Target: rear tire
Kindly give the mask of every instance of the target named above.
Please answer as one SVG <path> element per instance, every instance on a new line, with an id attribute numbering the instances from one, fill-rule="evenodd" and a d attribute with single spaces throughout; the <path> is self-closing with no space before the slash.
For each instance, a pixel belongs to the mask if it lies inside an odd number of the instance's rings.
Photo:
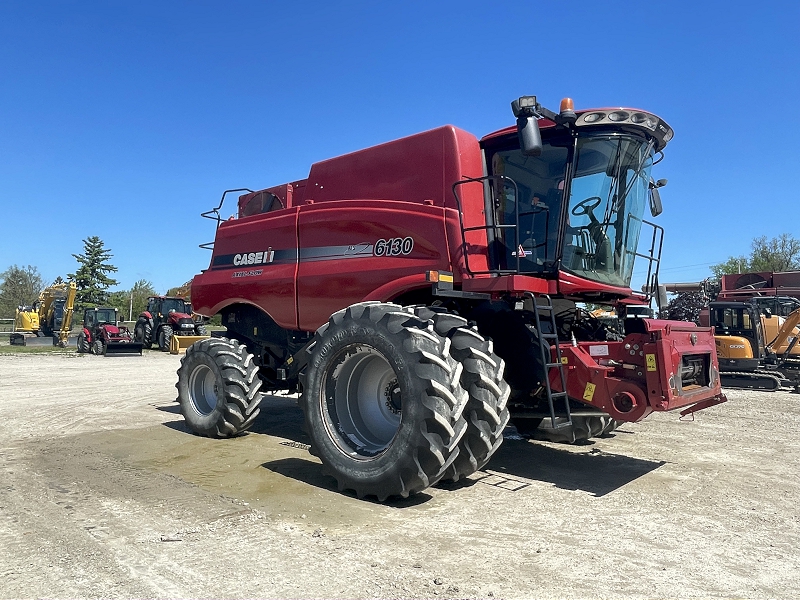
<path id="1" fill-rule="evenodd" d="M 148 349 L 152 348 L 152 329 L 150 324 L 147 320 L 141 319 L 137 322 L 134 331 L 134 340 L 143 344 L 143 348 Z"/>
<path id="2" fill-rule="evenodd" d="M 87 339 L 85 333 L 81 332 L 78 337 L 77 344 L 77 349 L 78 353 L 82 353 L 82 354 L 90 352 L 90 345 Z"/>
<path id="3" fill-rule="evenodd" d="M 438 482 L 450 469 L 459 452 L 459 443 L 467 428 L 462 413 L 467 402 L 467 394 L 459 383 L 462 367 L 450 354 L 451 341 L 437 334 L 429 321 L 419 319 L 398 305 L 364 301 L 337 312 L 317 331 L 309 362 L 302 377 L 303 391 L 301 402 L 307 431 L 311 438 L 311 452 L 322 460 L 325 470 L 336 479 L 340 490 L 354 490 L 358 497 L 375 496 L 381 501 L 393 496 L 408 497 Z"/>
<path id="4" fill-rule="evenodd" d="M 505 406 L 511 390 L 503 378 L 505 362 L 493 352 L 493 343 L 468 325 L 466 319 L 435 307 L 415 307 L 414 312 L 420 319 L 433 321 L 434 329 L 437 333 L 451 340 L 450 354 L 463 365 L 460 381 L 461 385 L 468 393 L 469 399 L 464 414 L 469 429 L 459 444 L 459 454 L 442 479 L 456 481 L 471 474 L 484 467 L 503 442 L 503 431 L 509 420 L 509 411 Z"/>
<path id="5" fill-rule="evenodd" d="M 262 397 L 260 393 L 261 381 L 258 376 L 258 370 L 245 346 L 236 341 L 223 338 L 210 338 L 191 345 L 181 360 L 176 387 L 181 411 L 189 428 L 198 435 L 216 438 L 227 438 L 240 434 L 248 429 L 260 412 L 259 405 Z"/>
<path id="6" fill-rule="evenodd" d="M 173 334 L 173 330 L 171 326 L 165 325 L 159 330 L 158 339 L 158 343 L 159 349 L 163 352 L 169 352 L 171 339 Z"/>

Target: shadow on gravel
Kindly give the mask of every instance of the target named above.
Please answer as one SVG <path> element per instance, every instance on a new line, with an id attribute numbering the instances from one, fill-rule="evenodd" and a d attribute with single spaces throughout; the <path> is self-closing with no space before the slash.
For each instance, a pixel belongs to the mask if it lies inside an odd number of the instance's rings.
<path id="1" fill-rule="evenodd" d="M 502 488 L 510 492 L 519 491 L 529 486 L 531 481 L 548 483 L 565 490 L 579 490 L 600 497 L 612 492 L 662 466 L 665 461 L 653 461 L 612 454 L 585 446 L 557 447 L 548 443 L 506 438 L 485 469 L 468 479 L 455 483 L 439 483 L 436 488 L 453 491 L 480 483 Z M 260 405 L 260 413 L 246 435 L 260 434 L 289 440 L 281 443 L 306 451 L 311 440 L 303 431 L 303 414 L 293 397 L 266 395 Z M 321 465 L 316 461 L 293 457 L 262 463 L 263 467 L 276 473 L 328 491 L 337 491 L 334 478 L 322 474 Z M 432 496 L 422 493 L 408 498 L 382 504 L 399 508 L 427 502 Z M 191 434 L 182 419 L 163 424 L 173 430 Z M 180 408 L 176 405 L 156 407 L 166 412 L 178 413 Z M 613 435 L 629 433 L 618 429 Z M 356 497 L 351 492 L 344 493 Z"/>
<path id="2" fill-rule="evenodd" d="M 565 490 L 581 490 L 600 497 L 612 492 L 664 465 L 666 461 L 653 461 L 612 454 L 595 449 L 585 452 L 576 452 L 572 449 L 564 449 L 522 440 L 506 439 L 487 466 L 490 471 L 509 475 L 509 482 L 492 482 L 479 479 L 475 483 L 484 482 L 514 491 L 514 483 L 524 487 L 524 482 L 515 481 L 513 477 L 518 477 L 548 483 Z M 502 477 L 495 476 L 502 481 Z"/>
<path id="3" fill-rule="evenodd" d="M 260 413 L 245 435 L 250 434 L 261 434 L 285 438 L 296 442 L 308 444 L 309 439 L 302 431 L 303 417 L 301 410 L 293 398 L 276 395 L 265 395 L 259 406 Z M 163 423 L 164 426 L 180 432 L 192 433 L 182 419 L 177 421 Z M 154 407 L 158 410 L 177 415 L 181 413 L 179 403 L 172 405 L 163 405 Z"/>
<path id="4" fill-rule="evenodd" d="M 292 457 L 263 463 L 261 466 L 273 472 L 293 479 L 300 482 L 328 491 L 338 492 L 338 488 L 334 478 L 323 474 L 321 466 L 318 462 L 300 458 Z M 430 500 L 431 496 L 423 492 L 405 499 L 401 498 L 391 499 L 385 502 L 377 502 L 377 498 L 363 498 L 364 501 L 370 502 L 393 508 L 405 508 L 422 504 Z M 355 499 L 357 495 L 351 491 L 345 491 L 340 493 Z"/>

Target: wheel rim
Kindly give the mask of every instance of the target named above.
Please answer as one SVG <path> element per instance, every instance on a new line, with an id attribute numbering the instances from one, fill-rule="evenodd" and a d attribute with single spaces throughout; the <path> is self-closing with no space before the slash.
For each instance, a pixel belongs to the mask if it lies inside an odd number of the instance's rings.
<path id="1" fill-rule="evenodd" d="M 344 453 L 354 458 L 366 460 L 381 454 L 390 446 L 400 426 L 402 406 L 401 390 L 394 370 L 384 356 L 373 348 L 363 345 L 352 345 L 342 350 L 331 362 L 323 378 L 323 408 L 326 415 L 326 424 L 330 437 Z"/>
<path id="2" fill-rule="evenodd" d="M 216 407 L 218 394 L 217 378 L 212 369 L 205 365 L 201 365 L 194 369 L 190 375 L 188 387 L 189 394 L 192 406 L 198 413 L 205 416 L 211 414 Z"/>

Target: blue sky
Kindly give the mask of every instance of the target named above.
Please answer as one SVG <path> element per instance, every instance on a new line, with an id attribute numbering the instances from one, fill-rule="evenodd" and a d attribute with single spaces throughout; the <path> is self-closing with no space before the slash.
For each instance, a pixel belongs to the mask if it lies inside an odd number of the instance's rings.
<path id="1" fill-rule="evenodd" d="M 0 272 L 13 264 L 37 266 L 47 283 L 74 270 L 86 236 L 98 235 L 112 253 L 121 290 L 147 278 L 161 293 L 186 281 L 209 264 L 210 253 L 197 245 L 213 240 L 214 224 L 198 214 L 217 205 L 223 189 L 245 187 L 257 189 L 306 177 L 313 162 L 449 123 L 481 136 L 513 123 L 509 102 L 520 95 L 533 94 L 555 111 L 562 96 L 574 97 L 576 108 L 627 106 L 654 111 L 674 128 L 675 134 L 653 176 L 670 180 L 662 195 L 665 211 L 656 221 L 666 229 L 661 281 L 695 281 L 710 275 L 709 266 L 748 251 L 754 236 L 800 235 L 800 212 L 795 186 L 800 120 L 793 115 L 800 102 L 800 3 L 662 2 L 315 2 L 222 1 L 101 2 L 12 0 L 0 3 L 0 205 L 4 214 L 0 248 Z"/>

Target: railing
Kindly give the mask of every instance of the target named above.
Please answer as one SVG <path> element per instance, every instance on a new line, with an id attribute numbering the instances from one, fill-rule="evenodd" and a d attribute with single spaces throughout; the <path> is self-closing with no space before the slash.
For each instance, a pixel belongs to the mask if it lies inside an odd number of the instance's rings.
<path id="1" fill-rule="evenodd" d="M 227 194 L 230 193 L 240 192 L 244 191 L 250 193 L 254 191 L 247 188 L 239 188 L 237 189 L 225 190 L 222 195 L 220 202 L 217 207 L 205 212 L 201 213 L 201 217 L 208 218 L 216 221 L 216 227 L 218 228 L 220 224 L 223 220 L 219 212 L 223 205 Z M 199 247 L 204 249 L 213 250 L 214 241 L 206 243 L 200 244 Z"/>
<path id="2" fill-rule="evenodd" d="M 456 200 L 463 243 L 462 249 L 466 271 L 471 275 L 491 274 L 499 275 L 540 272 L 544 269 L 523 269 L 520 260 L 525 258 L 528 248 L 524 248 L 520 236 L 520 218 L 530 216 L 535 220 L 537 215 L 545 215 L 544 236 L 541 242 L 535 240 L 530 249 L 533 255 L 538 248 L 545 248 L 545 259 L 549 234 L 549 208 L 533 206 L 531 210 L 519 211 L 519 192 L 517 184 L 513 179 L 502 175 L 493 175 L 476 178 L 466 178 L 453 184 L 452 189 Z M 485 194 L 487 189 L 494 190 L 496 183 L 507 185 L 513 190 L 514 216 L 514 223 L 495 223 L 494 208 L 499 204 L 494 192 L 490 191 L 491 211 L 486 206 L 486 224 L 465 227 L 463 205 L 458 189 L 461 185 L 479 183 L 483 184 Z M 470 264 L 470 251 L 472 247 L 468 240 L 468 232 L 485 231 L 489 264 L 489 269 L 475 269 Z M 508 261 L 502 260 L 498 253 L 506 253 L 507 246 L 503 238 L 508 236 L 507 230 L 512 230 L 514 243 L 511 250 L 512 262 L 516 268 L 502 268 L 501 264 Z"/>

